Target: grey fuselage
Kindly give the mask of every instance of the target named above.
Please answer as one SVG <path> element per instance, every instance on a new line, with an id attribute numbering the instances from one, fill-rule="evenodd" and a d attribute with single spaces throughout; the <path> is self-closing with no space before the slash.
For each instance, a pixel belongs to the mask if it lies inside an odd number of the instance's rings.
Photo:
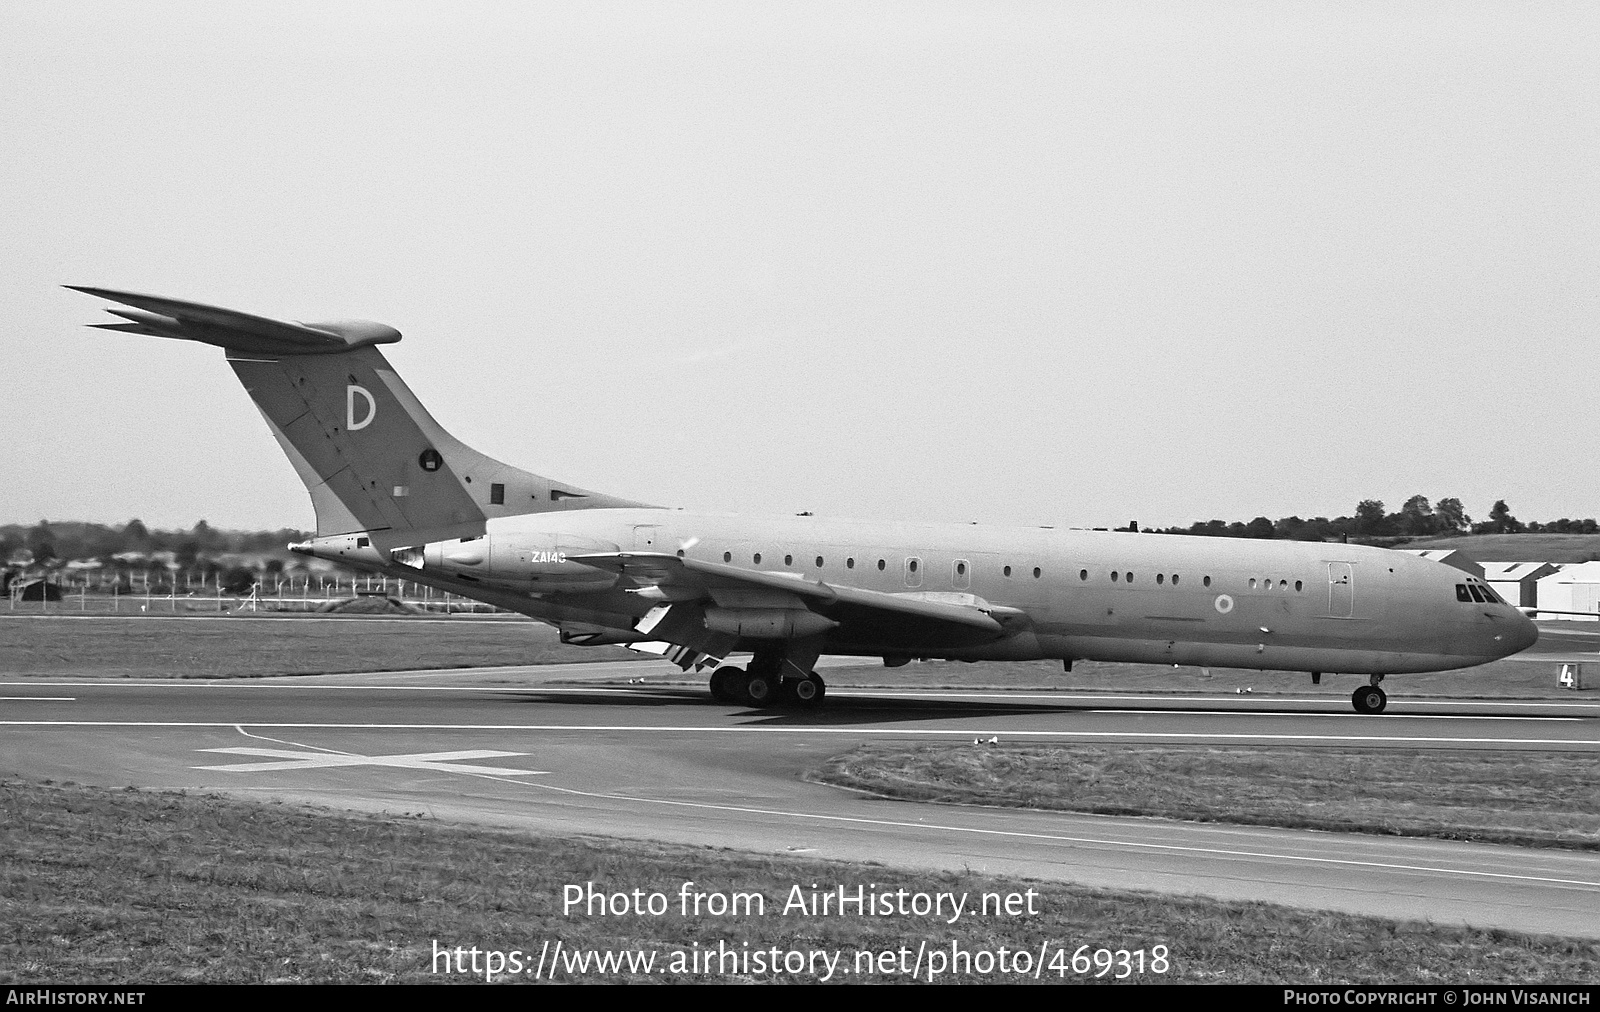
<path id="1" fill-rule="evenodd" d="M 1522 650 L 1538 639 L 1535 626 L 1514 608 L 1495 600 L 1462 602 L 1457 587 L 1470 580 L 1464 572 L 1407 553 L 1342 544 L 1057 529 L 848 521 L 809 516 L 758 517 L 630 507 L 496 517 L 459 534 L 474 542 L 483 560 L 473 565 L 418 570 L 395 564 L 381 547 L 359 547 L 356 535 L 317 538 L 297 550 L 457 591 L 562 626 L 627 630 L 657 603 L 627 581 L 566 559 L 585 550 L 664 553 L 839 586 L 1017 612 L 1003 635 L 981 643 L 907 645 L 842 629 L 827 637 L 824 653 L 971 660 L 1093 660 L 1372 674 L 1446 670 L 1481 664 Z M 458 532 L 438 530 L 425 539 L 449 547 Z"/>

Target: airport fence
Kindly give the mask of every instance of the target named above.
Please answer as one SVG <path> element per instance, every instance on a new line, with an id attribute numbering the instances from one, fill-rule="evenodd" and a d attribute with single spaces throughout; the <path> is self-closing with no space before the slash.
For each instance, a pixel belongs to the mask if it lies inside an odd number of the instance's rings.
<path id="1" fill-rule="evenodd" d="M 395 611 L 389 602 L 398 603 L 400 611 L 441 615 L 515 614 L 482 602 L 409 581 L 377 577 L 339 575 L 267 576 L 247 591 L 228 590 L 220 579 L 205 575 L 174 574 L 168 581 L 145 579 L 141 573 L 130 580 L 92 573 L 43 579 L 20 577 L 12 580 L 8 594 L 10 611 L 18 613 L 142 614 L 316 613 L 320 612 Z"/>

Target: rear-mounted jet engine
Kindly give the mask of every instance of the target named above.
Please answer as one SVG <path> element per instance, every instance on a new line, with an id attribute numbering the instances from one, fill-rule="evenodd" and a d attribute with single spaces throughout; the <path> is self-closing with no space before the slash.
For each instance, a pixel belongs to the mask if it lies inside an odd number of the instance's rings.
<path id="1" fill-rule="evenodd" d="M 618 575 L 568 560 L 574 556 L 589 553 L 615 553 L 617 544 L 563 534 L 522 534 L 506 536 L 489 534 L 472 538 L 454 539 L 392 550 L 391 561 L 419 570 L 490 586 L 536 594 L 602 591 L 616 584 Z"/>

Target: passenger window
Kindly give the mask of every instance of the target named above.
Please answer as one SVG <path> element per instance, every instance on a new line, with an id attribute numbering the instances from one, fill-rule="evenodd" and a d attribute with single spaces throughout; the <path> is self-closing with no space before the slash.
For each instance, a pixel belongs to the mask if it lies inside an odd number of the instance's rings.
<path id="1" fill-rule="evenodd" d="M 1179 574 L 1172 574 L 1172 585 L 1177 586 L 1179 582 Z"/>
<path id="2" fill-rule="evenodd" d="M 823 567 L 824 563 L 824 557 L 818 555 L 815 560 L 815 565 L 819 568 Z"/>
<path id="3" fill-rule="evenodd" d="M 761 564 L 762 555 L 759 553 L 755 553 L 753 556 L 753 563 L 757 565 Z"/>
<path id="4" fill-rule="evenodd" d="M 1008 565 L 1003 568 L 1003 575 L 1006 577 L 1010 577 L 1012 574 L 1012 567 Z"/>
<path id="5" fill-rule="evenodd" d="M 784 566 L 791 566 L 793 560 L 791 555 L 786 554 L 784 557 Z"/>
<path id="6" fill-rule="evenodd" d="M 723 553 L 724 563 L 731 563 L 731 552 L 726 552 Z"/>
<path id="7" fill-rule="evenodd" d="M 1037 579 L 1041 577 L 1041 569 L 1036 566 L 1033 570 L 1033 577 Z"/>
<path id="8" fill-rule="evenodd" d="M 847 569 L 854 569 L 854 560 L 852 556 L 847 559 Z"/>
<path id="9" fill-rule="evenodd" d="M 1087 581 L 1088 573 L 1086 569 L 1082 569 L 1084 570 L 1080 570 L 1080 581 Z"/>
<path id="10" fill-rule="evenodd" d="M 884 559 L 879 559 L 877 563 L 877 567 L 879 571 L 884 571 L 886 568 L 886 563 Z"/>
<path id="11" fill-rule="evenodd" d="M 1164 574 L 1158 574 L 1156 578 L 1158 585 L 1163 585 L 1165 580 Z"/>

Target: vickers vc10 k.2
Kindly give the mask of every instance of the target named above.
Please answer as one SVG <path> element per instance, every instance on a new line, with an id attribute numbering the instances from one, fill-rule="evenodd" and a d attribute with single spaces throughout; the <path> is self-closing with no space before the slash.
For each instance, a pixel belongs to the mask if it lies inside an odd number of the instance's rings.
<path id="1" fill-rule="evenodd" d="M 103 329 L 191 340 L 220 347 L 310 492 L 318 532 L 293 550 L 476 598 L 555 625 L 569 644 L 629 644 L 669 657 L 686 670 L 711 668 L 710 691 L 720 701 L 758 706 L 818 704 L 826 687 L 813 668 L 822 653 L 880 657 L 891 666 L 915 659 L 1108 661 L 1367 674 L 1371 679 L 1351 696 L 1358 713 L 1385 709 L 1384 675 L 1468 667 L 1507 656 L 1536 642 L 1536 627 L 1480 580 L 1435 562 L 1399 552 L 1349 545 L 1068 530 L 695 513 L 639 503 L 573 486 L 496 461 L 458 442 L 431 417 L 378 349 L 401 338 L 392 327 L 368 322 L 292 323 L 171 299 L 93 288 L 76 289 L 124 305 Z M 719 663 L 732 653 L 752 655 L 744 668 Z"/>

